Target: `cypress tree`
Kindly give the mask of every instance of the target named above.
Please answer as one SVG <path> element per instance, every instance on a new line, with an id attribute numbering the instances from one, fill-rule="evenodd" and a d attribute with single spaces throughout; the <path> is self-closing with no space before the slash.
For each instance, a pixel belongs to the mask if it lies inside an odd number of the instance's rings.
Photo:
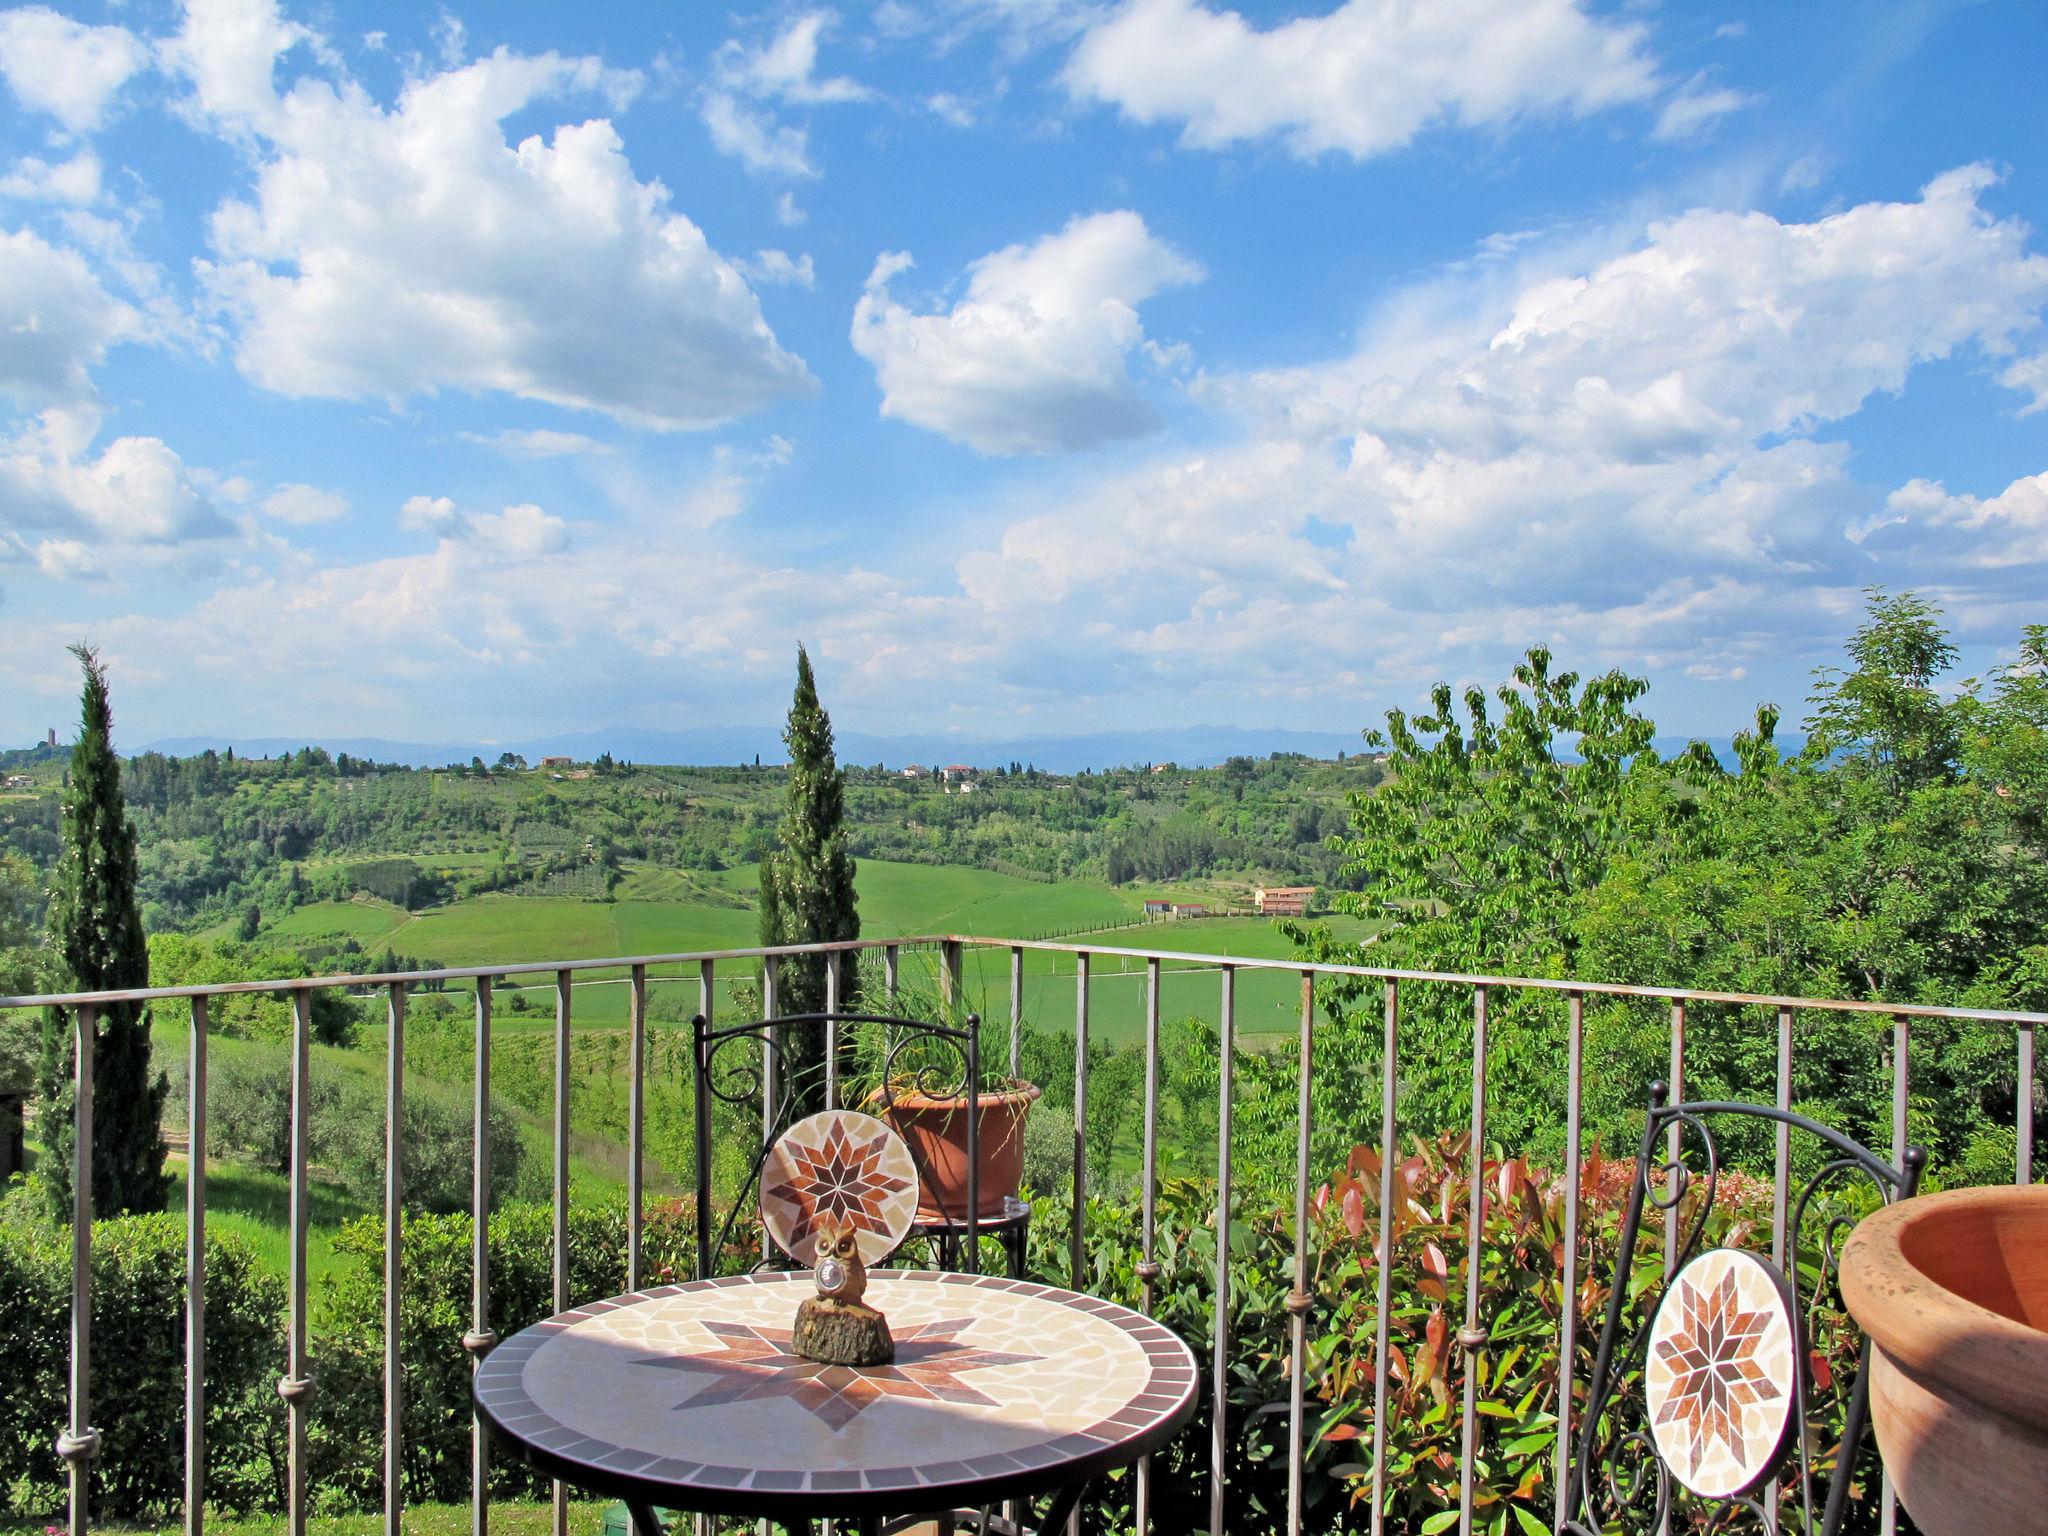
<path id="1" fill-rule="evenodd" d="M 784 735 L 790 758 L 786 803 L 775 848 L 762 858 L 759 887 L 760 939 L 765 946 L 855 939 L 860 932 L 855 885 L 856 862 L 847 850 L 844 832 L 844 780 L 836 763 L 830 718 L 819 703 L 813 671 L 804 647 L 798 646 L 797 681 Z M 807 956 L 785 959 L 778 971 L 778 1013 L 820 1012 L 825 1006 L 825 956 Z M 786 1044 L 798 1082 L 799 1108 L 822 1107 L 823 1031 L 815 1030 Z M 850 963 L 840 970 L 839 1007 L 856 1007 L 856 970 Z"/>
<path id="2" fill-rule="evenodd" d="M 120 785 L 120 766 L 110 741 L 111 716 L 104 668 L 91 647 L 71 647 L 84 672 L 80 737 L 72 753 L 63 815 L 64 840 L 48 915 L 50 947 L 65 969 L 70 989 L 85 991 L 140 988 L 148 985 L 148 954 L 136 898 L 137 840 Z M 129 1002 L 101 1009 L 94 1058 L 92 1194 L 97 1217 L 164 1210 L 170 1192 L 160 1120 L 168 1084 L 164 1075 L 151 1076 L 150 1020 L 143 1006 Z M 47 1186 L 60 1220 L 71 1216 L 73 1146 L 72 1033 L 69 1015 L 53 1008 L 45 1013 L 42 1044 L 43 1138 L 49 1150 Z"/>

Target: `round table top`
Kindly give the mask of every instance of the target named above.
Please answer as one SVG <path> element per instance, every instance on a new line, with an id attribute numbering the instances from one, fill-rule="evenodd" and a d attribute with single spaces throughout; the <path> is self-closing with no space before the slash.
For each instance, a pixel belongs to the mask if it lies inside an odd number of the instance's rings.
<path id="1" fill-rule="evenodd" d="M 897 1349 L 893 1365 L 863 1368 L 818 1364 L 790 1352 L 795 1311 L 814 1286 L 808 1271 L 764 1273 L 681 1284 L 586 1304 L 515 1334 L 486 1356 L 472 1383 L 479 1409 L 527 1460 L 566 1482 L 652 1503 L 713 1513 L 758 1513 L 805 1508 L 904 1512 L 1025 1495 L 1138 1459 L 1168 1441 L 1192 1413 L 1197 1377 L 1192 1353 L 1170 1330 L 1121 1305 L 1036 1283 L 940 1271 L 870 1271 L 866 1301 L 886 1314 Z"/>

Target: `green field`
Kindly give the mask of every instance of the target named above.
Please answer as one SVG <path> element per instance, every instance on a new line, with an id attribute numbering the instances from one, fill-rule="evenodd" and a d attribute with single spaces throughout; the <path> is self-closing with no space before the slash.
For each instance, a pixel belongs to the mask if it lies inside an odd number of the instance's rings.
<path id="1" fill-rule="evenodd" d="M 304 905 L 264 930 L 283 941 L 352 937 L 370 951 L 390 948 L 455 967 L 744 948 L 757 941 L 751 904 L 757 872 L 748 868 L 703 875 L 635 874 L 623 889 L 636 893 L 697 891 L 698 899 L 624 899 L 611 902 L 487 894 L 416 913 L 370 900 Z M 1293 947 L 1277 926 L 1263 919 L 1219 918 L 1130 926 L 1150 892 L 1084 881 L 1036 882 L 985 870 L 868 860 L 860 864 L 858 889 L 865 937 L 959 933 L 994 938 L 1062 934 L 1060 941 L 1252 958 L 1289 959 Z M 1143 1024 L 1143 962 L 1103 959 L 1094 968 L 1090 990 L 1091 1033 L 1107 1042 L 1136 1038 Z M 1298 979 L 1281 973 L 1247 972 L 1237 983 L 1237 1028 L 1248 1040 L 1292 1033 L 1299 1010 Z M 1072 957 L 1028 951 L 1025 964 L 1025 1016 L 1030 1026 L 1071 1032 L 1075 1009 Z M 1217 1022 L 1220 984 L 1214 967 L 1169 967 L 1162 985 L 1162 1011 L 1169 1016 L 1196 1014 Z M 574 1007 L 579 1026 L 618 1027 L 627 1019 L 627 990 L 619 975 L 594 973 L 579 980 Z M 970 952 L 966 978 L 969 1003 L 994 1016 L 1009 1016 L 1007 951 Z M 532 977 L 521 982 L 527 1009 L 500 1008 L 500 1025 L 514 1032 L 551 1026 L 552 982 Z M 654 994 L 682 998 L 670 1012 L 695 1011 L 698 995 L 693 972 L 679 982 L 655 978 Z M 915 955 L 905 957 L 905 976 L 935 986 L 934 961 Z M 749 982 L 755 966 L 726 966 L 726 985 Z M 1332 923 L 1345 937 L 1363 937 L 1368 929 L 1353 919 Z"/>

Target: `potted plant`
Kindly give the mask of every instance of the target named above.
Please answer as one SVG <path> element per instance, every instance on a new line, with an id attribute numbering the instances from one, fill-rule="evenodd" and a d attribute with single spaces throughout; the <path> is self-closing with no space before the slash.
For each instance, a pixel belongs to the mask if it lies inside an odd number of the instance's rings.
<path id="1" fill-rule="evenodd" d="M 856 1078 L 842 1101 L 859 1105 L 888 1122 L 907 1143 L 920 1173 L 919 1222 L 964 1221 L 968 1210 L 970 1105 L 978 1115 L 977 1220 L 990 1221 L 1010 1213 L 1022 1179 L 1026 1116 L 1043 1091 L 1038 1085 L 1007 1075 L 1008 1038 L 996 1041 L 977 1016 L 968 1015 L 963 1023 L 944 1026 L 975 1032 L 980 1067 L 972 1096 L 968 1088 L 965 1051 L 959 1038 L 876 1024 L 864 1025 L 855 1037 Z"/>

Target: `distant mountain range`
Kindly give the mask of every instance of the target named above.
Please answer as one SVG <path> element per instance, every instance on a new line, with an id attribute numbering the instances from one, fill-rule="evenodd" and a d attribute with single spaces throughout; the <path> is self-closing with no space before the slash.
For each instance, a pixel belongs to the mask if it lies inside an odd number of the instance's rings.
<path id="1" fill-rule="evenodd" d="M 1233 756 L 1264 757 L 1279 751 L 1327 759 L 1368 750 L 1360 734 L 1211 726 L 1018 738 L 983 740 L 943 734 L 881 735 L 857 731 L 837 732 L 837 751 L 841 762 L 889 766 L 962 764 L 985 769 L 1016 762 L 1059 774 L 1165 761 L 1191 767 L 1212 767 Z M 669 731 L 624 727 L 492 743 L 468 742 L 420 743 L 375 738 L 312 736 L 243 738 L 188 736 L 158 739 L 138 748 L 182 756 L 232 747 L 239 756 L 274 756 L 310 745 L 378 761 L 430 768 L 480 757 L 489 763 L 508 750 L 536 764 L 543 755 L 568 756 L 584 762 L 608 750 L 615 758 L 650 764 L 709 765 L 784 761 L 779 726 L 738 726 Z M 1667 756 L 1682 749 L 1689 737 L 1657 737 L 1656 750 Z M 1728 738 L 1706 738 L 1723 762 L 1734 766 Z M 1797 740 L 1785 740 L 1785 749 L 1796 750 Z"/>

